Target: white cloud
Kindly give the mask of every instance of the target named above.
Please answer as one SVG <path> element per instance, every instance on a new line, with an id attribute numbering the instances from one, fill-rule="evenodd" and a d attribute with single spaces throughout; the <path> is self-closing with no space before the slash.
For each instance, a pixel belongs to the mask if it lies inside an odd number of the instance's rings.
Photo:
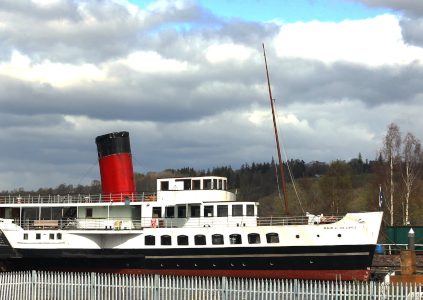
<path id="1" fill-rule="evenodd" d="M 227 61 L 234 61 L 243 62 L 249 59 L 254 53 L 251 49 L 244 46 L 231 43 L 223 43 L 219 44 L 214 44 L 208 47 L 205 51 L 205 56 L 208 61 L 212 63 L 221 63 Z"/>
<path id="2" fill-rule="evenodd" d="M 56 87 L 63 87 L 75 85 L 91 81 L 101 81 L 106 79 L 105 73 L 100 69 L 94 65 L 90 64 L 83 64 L 77 65 L 62 63 L 54 63 L 47 60 L 40 63 L 32 63 L 30 57 L 22 54 L 18 51 L 13 51 L 9 62 L 0 63 L 0 74 L 6 76 L 21 80 L 45 84 L 49 84 Z"/>
<path id="3" fill-rule="evenodd" d="M 190 67 L 187 62 L 174 59 L 164 58 L 156 52 L 150 51 L 137 51 L 130 54 L 124 59 L 120 59 L 115 63 L 125 65 L 130 68 L 139 72 L 146 73 L 153 73 L 180 72 L 187 71 Z"/>
<path id="4" fill-rule="evenodd" d="M 393 15 L 382 15 L 370 19 L 358 20 L 347 20 L 337 23 L 316 21 L 310 22 L 299 22 L 282 25 L 281 29 L 274 42 L 277 54 L 281 57 L 292 57 L 319 60 L 327 63 L 331 63 L 339 61 L 356 63 L 374 66 L 400 64 L 406 64 L 416 61 L 423 62 L 423 49 L 418 47 L 407 45 L 402 38 L 401 29 L 398 17 Z"/>

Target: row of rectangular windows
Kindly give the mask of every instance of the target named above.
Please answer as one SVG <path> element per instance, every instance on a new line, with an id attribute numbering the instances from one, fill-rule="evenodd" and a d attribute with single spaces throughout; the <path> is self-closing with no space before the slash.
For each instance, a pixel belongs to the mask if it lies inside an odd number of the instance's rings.
<path id="1" fill-rule="evenodd" d="M 165 212 L 164 217 L 168 218 L 172 218 L 176 217 L 181 218 L 187 218 L 186 206 L 177 206 L 177 211 L 175 211 L 175 207 L 170 206 L 165 208 Z M 254 216 L 254 205 L 246 205 L 245 214 L 244 211 L 243 205 L 232 205 L 232 216 Z M 217 205 L 217 217 L 228 217 L 228 205 Z M 203 217 L 213 217 L 215 213 L 214 210 L 214 206 L 210 205 L 205 205 L 203 211 Z M 190 205 L 190 217 L 200 217 L 200 205 Z M 156 218 L 162 218 L 162 207 L 153 207 L 153 216 Z"/>
<path id="2" fill-rule="evenodd" d="M 247 237 L 249 244 L 260 244 L 261 242 L 260 234 L 256 233 L 250 233 Z M 211 241 L 213 245 L 224 245 L 224 236 L 221 234 L 215 234 L 211 236 Z M 279 235 L 276 233 L 266 233 L 266 243 L 279 243 Z M 206 235 L 199 234 L 194 236 L 194 245 L 206 245 Z M 228 236 L 230 244 L 242 244 L 242 239 L 240 234 L 232 234 Z M 183 246 L 184 245 L 189 245 L 188 236 L 184 235 L 178 235 L 177 238 L 177 245 Z M 172 245 L 172 240 L 170 235 L 161 235 L 160 238 L 160 245 Z M 152 246 L 156 244 L 156 237 L 153 235 L 146 235 L 145 238 L 145 245 Z"/>
<path id="3" fill-rule="evenodd" d="M 49 235 L 49 240 L 56 240 L 54 239 L 61 240 L 62 238 L 62 234 L 60 233 L 55 233 L 57 234 L 51 233 Z M 35 237 L 37 241 L 38 240 L 41 240 L 41 233 L 36 233 Z M 23 235 L 23 239 L 26 240 L 28 240 L 28 233 L 24 233 Z"/>

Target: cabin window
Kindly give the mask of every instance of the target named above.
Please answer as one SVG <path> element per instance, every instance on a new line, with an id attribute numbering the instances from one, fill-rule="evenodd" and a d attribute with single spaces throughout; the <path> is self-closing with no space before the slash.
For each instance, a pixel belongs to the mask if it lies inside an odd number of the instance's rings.
<path id="1" fill-rule="evenodd" d="M 167 181 L 161 181 L 160 186 L 161 191 L 168 191 L 169 189 L 169 182 Z"/>
<path id="2" fill-rule="evenodd" d="M 86 208 L 86 218 L 92 218 L 93 214 L 93 209 L 91 208 Z"/>
<path id="3" fill-rule="evenodd" d="M 174 218 L 175 216 L 175 208 L 173 207 L 167 207 L 166 206 L 165 211 L 166 218 Z"/>
<path id="4" fill-rule="evenodd" d="M 49 239 L 52 240 L 54 240 L 54 233 L 50 233 L 49 235 Z"/>
<path id="5" fill-rule="evenodd" d="M 254 216 L 254 205 L 247 205 L 246 208 L 246 215 L 249 216 Z"/>
<path id="6" fill-rule="evenodd" d="M 227 217 L 228 215 L 228 206 L 226 205 L 218 205 L 217 208 L 217 216 L 220 217 Z"/>
<path id="7" fill-rule="evenodd" d="M 266 236 L 267 243 L 279 243 L 279 235 L 276 233 L 267 233 Z"/>
<path id="8" fill-rule="evenodd" d="M 211 179 L 204 179 L 203 182 L 203 189 L 207 189 L 208 190 L 212 189 L 212 183 Z"/>
<path id="9" fill-rule="evenodd" d="M 201 180 L 192 180 L 192 189 L 195 190 L 200 190 L 201 188 Z"/>
<path id="10" fill-rule="evenodd" d="M 23 239 L 26 240 L 28 240 L 28 234 L 26 233 L 23 234 Z"/>
<path id="11" fill-rule="evenodd" d="M 63 239 L 62 238 L 62 233 L 57 233 L 56 238 L 59 240 Z"/>
<path id="12" fill-rule="evenodd" d="M 178 245 L 188 245 L 188 236 L 184 235 L 180 235 L 177 237 L 177 241 Z"/>
<path id="13" fill-rule="evenodd" d="M 232 216 L 242 216 L 243 214 L 243 206 L 241 205 L 232 205 Z"/>
<path id="14" fill-rule="evenodd" d="M 218 189 L 223 190 L 223 188 L 222 179 L 219 179 L 218 182 Z"/>
<path id="15" fill-rule="evenodd" d="M 186 206 L 178 206 L 178 218 L 186 218 Z"/>
<path id="16" fill-rule="evenodd" d="M 250 233 L 252 234 L 248 234 L 248 240 L 249 244 L 260 244 L 261 240 L 260 242 L 260 235 L 256 233 Z"/>
<path id="17" fill-rule="evenodd" d="M 162 214 L 162 208 L 160 207 L 153 207 L 152 214 L 153 214 L 153 218 L 161 218 Z"/>
<path id="18" fill-rule="evenodd" d="M 227 181 L 225 180 L 223 180 L 223 185 L 222 189 L 225 190 L 227 190 Z"/>
<path id="19" fill-rule="evenodd" d="M 204 217 L 213 217 L 213 206 L 204 206 Z"/>
<path id="20" fill-rule="evenodd" d="M 214 189 L 218 190 L 219 188 L 217 179 L 213 179 L 213 189 Z"/>
<path id="21" fill-rule="evenodd" d="M 41 234 L 40 233 L 36 233 L 36 239 L 39 240 L 41 239 Z"/>
<path id="22" fill-rule="evenodd" d="M 240 244 L 242 243 L 241 236 L 240 234 L 232 234 L 228 237 L 230 238 L 230 243 L 233 244 Z"/>
<path id="23" fill-rule="evenodd" d="M 161 245 L 171 245 L 171 236 L 169 235 L 162 235 L 161 238 Z"/>
<path id="24" fill-rule="evenodd" d="M 155 245 L 155 236 L 151 235 L 147 235 L 146 237 L 145 235 L 145 245 L 152 246 L 150 245 Z"/>
<path id="25" fill-rule="evenodd" d="M 220 245 L 224 244 L 223 235 L 219 234 L 213 234 L 212 237 L 212 244 L 215 245 Z"/>
<path id="26" fill-rule="evenodd" d="M 200 206 L 198 205 L 194 205 L 196 206 L 191 206 L 191 217 L 200 217 Z"/>
<path id="27" fill-rule="evenodd" d="M 195 235 L 194 239 L 195 245 L 206 245 L 206 239 L 205 235 Z"/>

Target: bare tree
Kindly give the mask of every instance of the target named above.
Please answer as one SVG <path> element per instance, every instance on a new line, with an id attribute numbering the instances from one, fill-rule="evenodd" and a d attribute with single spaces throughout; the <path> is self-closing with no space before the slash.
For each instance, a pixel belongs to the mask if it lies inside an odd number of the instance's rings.
<path id="1" fill-rule="evenodd" d="M 396 166 L 399 161 L 400 157 L 401 136 L 400 133 L 399 128 L 395 123 L 392 123 L 388 126 L 388 130 L 384 140 L 384 145 L 383 152 L 385 160 L 389 165 L 389 190 L 390 194 L 389 205 L 388 209 L 390 213 L 390 225 L 393 226 L 394 224 L 394 189 L 395 191 L 394 184 L 394 170 Z"/>
<path id="2" fill-rule="evenodd" d="M 415 138 L 414 134 L 408 133 L 407 134 L 403 141 L 403 149 L 404 169 L 401 174 L 405 186 L 404 205 L 404 210 L 403 225 L 409 225 L 409 204 L 410 196 L 414 188 L 414 184 L 419 174 L 419 165 L 422 159 L 421 145 L 419 140 Z"/>

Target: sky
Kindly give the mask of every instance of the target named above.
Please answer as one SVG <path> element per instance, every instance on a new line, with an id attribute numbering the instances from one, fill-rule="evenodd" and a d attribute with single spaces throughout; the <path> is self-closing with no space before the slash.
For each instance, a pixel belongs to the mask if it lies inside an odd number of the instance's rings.
<path id="1" fill-rule="evenodd" d="M 423 140 L 423 2 L 412 0 L 173 0 L 144 1 L 140 0 L 1 0 L 0 9 L 0 190 L 36 189 L 68 184 L 88 184 L 99 177 L 95 137 L 109 132 L 129 131 L 135 171 L 143 173 L 173 168 L 211 169 L 218 166 L 232 166 L 235 170 L 244 163 L 269 162 L 276 154 L 262 48 L 265 43 L 273 95 L 277 108 L 279 129 L 287 158 L 329 162 L 339 159 L 347 161 L 361 154 L 364 159 L 375 160 L 390 122 L 397 123 L 404 137 L 408 131 Z"/>

